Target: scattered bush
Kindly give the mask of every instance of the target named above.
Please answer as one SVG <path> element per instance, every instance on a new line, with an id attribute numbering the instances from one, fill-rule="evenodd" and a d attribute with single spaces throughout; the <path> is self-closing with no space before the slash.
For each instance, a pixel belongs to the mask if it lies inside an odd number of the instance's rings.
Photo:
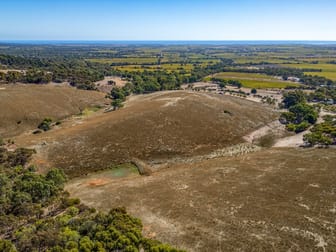
<path id="1" fill-rule="evenodd" d="M 308 129 L 310 125 L 308 122 L 304 121 L 298 124 L 291 124 L 293 123 L 286 125 L 286 127 L 288 131 L 292 131 L 296 133 L 299 133 L 304 131 Z"/>
<path id="2" fill-rule="evenodd" d="M 34 133 L 32 134 L 39 134 L 43 132 L 40 130 L 36 130 L 32 132 Z"/>
<path id="3" fill-rule="evenodd" d="M 275 142 L 275 137 L 272 133 L 268 134 L 264 136 L 263 136 L 256 140 L 255 144 L 259 146 L 268 148 L 273 146 Z"/>
<path id="4" fill-rule="evenodd" d="M 50 118 L 45 118 L 38 126 L 38 128 L 44 131 L 47 131 L 51 129 L 51 127 L 52 119 Z"/>

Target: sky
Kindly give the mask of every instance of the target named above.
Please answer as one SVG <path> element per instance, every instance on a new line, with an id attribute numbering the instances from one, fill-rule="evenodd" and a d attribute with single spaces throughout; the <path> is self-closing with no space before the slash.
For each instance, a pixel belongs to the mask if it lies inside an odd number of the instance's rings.
<path id="1" fill-rule="evenodd" d="M 0 40 L 273 40 L 321 40 L 336 41 L 336 0 L 168 0 L 45 0 L 0 0 Z"/>

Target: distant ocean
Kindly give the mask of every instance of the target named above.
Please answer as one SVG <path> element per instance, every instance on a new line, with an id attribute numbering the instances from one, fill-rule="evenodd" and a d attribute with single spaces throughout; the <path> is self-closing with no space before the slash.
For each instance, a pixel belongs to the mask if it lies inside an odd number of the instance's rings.
<path id="1" fill-rule="evenodd" d="M 0 40 L 0 44 L 18 44 L 25 45 L 23 44 L 34 45 L 336 45 L 336 41 L 303 41 L 269 40 L 225 40 L 221 41 L 209 40 L 210 41 L 202 40 Z"/>

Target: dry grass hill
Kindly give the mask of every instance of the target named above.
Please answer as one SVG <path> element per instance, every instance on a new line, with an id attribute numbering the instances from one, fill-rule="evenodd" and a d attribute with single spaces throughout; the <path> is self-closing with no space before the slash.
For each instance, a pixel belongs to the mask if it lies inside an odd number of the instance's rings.
<path id="1" fill-rule="evenodd" d="M 42 148 L 46 154 L 42 157 L 52 166 L 64 169 L 68 175 L 76 176 L 107 168 L 120 163 L 128 162 L 133 158 L 138 158 L 143 160 L 164 159 L 180 156 L 189 156 L 205 154 L 218 149 L 243 142 L 242 137 L 255 129 L 276 118 L 276 114 L 271 110 L 260 104 L 233 97 L 181 91 L 161 92 L 148 95 L 136 96 L 130 98 L 125 107 L 117 111 L 102 114 L 88 118 L 85 122 L 38 135 L 30 135 L 17 138 L 18 145 L 35 146 L 42 142 L 46 143 Z"/>
<path id="2" fill-rule="evenodd" d="M 55 120 L 62 119 L 74 114 L 77 114 L 87 107 L 98 105 L 103 105 L 105 101 L 103 93 L 80 90 L 68 86 L 58 85 L 22 85 L 17 84 L 13 85 L 0 85 L 0 137 L 11 137 L 32 129 L 36 128 L 39 123 L 46 117 L 50 117 Z"/>

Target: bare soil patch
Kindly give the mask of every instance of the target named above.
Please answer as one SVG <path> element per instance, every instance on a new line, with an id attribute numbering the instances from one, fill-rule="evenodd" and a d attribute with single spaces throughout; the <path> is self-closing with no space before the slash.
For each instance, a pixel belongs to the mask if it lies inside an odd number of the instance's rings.
<path id="1" fill-rule="evenodd" d="M 123 80 L 121 77 L 113 76 L 107 76 L 109 77 L 105 77 L 102 81 L 99 81 L 95 83 L 98 90 L 105 93 L 110 93 L 113 87 L 122 87 L 126 85 L 127 81 Z M 110 86 L 109 81 L 113 81 L 115 84 L 116 85 L 111 85 Z"/>

